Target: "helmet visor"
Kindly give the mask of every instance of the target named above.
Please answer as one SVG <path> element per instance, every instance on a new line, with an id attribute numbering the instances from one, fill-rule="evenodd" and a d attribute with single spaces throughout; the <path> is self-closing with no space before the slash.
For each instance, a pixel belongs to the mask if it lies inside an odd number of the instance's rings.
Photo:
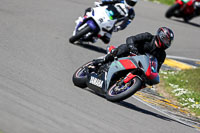
<path id="1" fill-rule="evenodd" d="M 126 3 L 130 6 L 134 6 L 135 4 L 135 2 L 131 0 L 126 0 Z"/>
<path id="2" fill-rule="evenodd" d="M 167 37 L 165 33 L 162 31 L 160 31 L 159 35 L 158 35 L 161 41 L 164 45 L 164 46 L 168 48 L 169 46 L 170 48 L 171 42 L 170 37 Z"/>

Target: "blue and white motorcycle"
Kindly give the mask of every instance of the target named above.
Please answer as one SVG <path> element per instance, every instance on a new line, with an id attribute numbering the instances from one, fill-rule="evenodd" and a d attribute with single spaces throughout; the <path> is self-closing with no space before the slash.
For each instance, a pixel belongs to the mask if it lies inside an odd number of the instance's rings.
<path id="1" fill-rule="evenodd" d="M 116 10 L 119 12 L 126 14 L 128 14 L 128 10 L 126 8 L 124 4 L 120 3 L 113 5 L 113 9 L 108 6 L 98 6 L 91 9 L 91 11 L 87 12 L 85 16 L 83 17 L 79 17 L 77 21 L 76 19 L 76 25 L 75 29 L 73 33 L 73 36 L 69 38 L 70 43 L 81 42 L 91 42 L 93 43 L 97 41 L 97 39 L 107 34 L 107 35 L 109 34 L 111 39 L 111 35 L 110 33 L 112 32 L 115 25 L 118 20 L 117 17 L 119 17 L 115 14 Z"/>

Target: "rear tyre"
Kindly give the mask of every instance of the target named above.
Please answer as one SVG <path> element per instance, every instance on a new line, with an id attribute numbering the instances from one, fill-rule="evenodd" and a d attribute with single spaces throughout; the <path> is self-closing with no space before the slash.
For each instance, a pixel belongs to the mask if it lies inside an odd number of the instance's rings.
<path id="1" fill-rule="evenodd" d="M 80 88 L 84 88 L 88 86 L 86 84 L 87 78 L 87 74 L 86 70 L 87 66 L 88 66 L 93 63 L 91 62 L 93 61 L 91 61 L 87 63 L 82 66 L 78 69 L 76 71 L 73 75 L 72 82 L 73 80 L 74 85 L 80 87 Z"/>
<path id="2" fill-rule="evenodd" d="M 169 18 L 173 16 L 176 10 L 180 9 L 180 4 L 176 3 L 177 4 L 172 5 L 167 11 L 165 15 L 167 19 L 168 18 Z"/>
<path id="3" fill-rule="evenodd" d="M 108 100 L 114 102 L 118 102 L 123 100 L 131 96 L 137 92 L 142 86 L 142 81 L 137 77 L 134 78 L 123 86 L 121 87 L 118 86 L 117 83 L 116 83 L 108 89 L 107 93 L 106 94 L 107 101 Z M 124 88 L 124 89 L 121 88 L 125 87 Z M 126 85 L 127 87 L 124 86 Z"/>
<path id="4" fill-rule="evenodd" d="M 82 36 L 86 35 L 88 32 L 92 31 L 92 30 L 88 25 L 81 30 L 74 36 L 72 36 L 69 40 L 70 43 L 74 43 L 74 42 L 79 40 Z"/>

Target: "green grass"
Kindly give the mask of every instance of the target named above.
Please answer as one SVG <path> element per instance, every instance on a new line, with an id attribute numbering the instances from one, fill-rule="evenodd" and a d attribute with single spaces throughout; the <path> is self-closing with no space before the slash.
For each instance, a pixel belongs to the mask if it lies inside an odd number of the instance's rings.
<path id="1" fill-rule="evenodd" d="M 171 5 L 176 1 L 174 0 L 148 0 L 150 1 L 159 2 L 163 4 Z"/>
<path id="2" fill-rule="evenodd" d="M 198 69 L 192 69 L 180 71 L 162 71 L 160 72 L 161 82 L 164 82 L 164 90 L 165 88 L 167 92 L 177 99 L 178 102 L 184 107 L 188 108 L 197 115 L 200 116 L 200 68 L 196 68 Z"/>

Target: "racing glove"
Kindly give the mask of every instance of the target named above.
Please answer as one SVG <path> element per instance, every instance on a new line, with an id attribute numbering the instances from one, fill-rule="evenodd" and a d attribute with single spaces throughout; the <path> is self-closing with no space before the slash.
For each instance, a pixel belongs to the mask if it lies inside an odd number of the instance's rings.
<path id="1" fill-rule="evenodd" d="M 139 53 L 138 54 L 138 49 L 136 47 L 135 48 L 133 44 L 129 44 L 128 46 L 130 53 L 132 53 L 138 55 Z"/>

